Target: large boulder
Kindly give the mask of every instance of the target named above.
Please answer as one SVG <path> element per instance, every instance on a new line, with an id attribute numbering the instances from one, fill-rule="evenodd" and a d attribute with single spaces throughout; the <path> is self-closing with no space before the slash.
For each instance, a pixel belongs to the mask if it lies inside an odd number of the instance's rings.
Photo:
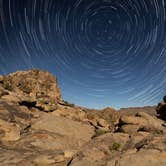
<path id="1" fill-rule="evenodd" d="M 162 125 L 164 122 L 162 120 L 158 119 L 154 116 L 152 116 L 144 112 L 139 112 L 134 116 L 128 116 L 124 115 L 121 117 L 118 126 L 119 124 L 119 129 L 117 130 L 125 133 L 129 133 L 132 134 L 139 131 L 143 131 L 152 132 L 152 131 L 157 132 L 161 132 L 163 130 L 163 126 Z"/>
<path id="2" fill-rule="evenodd" d="M 59 140 L 57 136 L 56 143 L 59 142 L 60 146 L 68 148 L 67 147 L 67 146 L 74 149 L 75 148 L 77 148 L 81 146 L 85 143 L 91 140 L 91 139 L 94 134 L 94 128 L 91 126 L 87 124 L 85 124 L 81 122 L 73 121 L 73 120 L 62 117 L 58 117 L 53 115 L 54 114 L 49 114 L 43 113 L 38 120 L 39 121 L 35 121 L 32 125 L 32 129 L 37 130 L 47 131 L 53 133 L 55 133 L 60 136 Z"/>
<path id="3" fill-rule="evenodd" d="M 156 110 L 157 113 L 160 117 L 161 118 L 165 120 L 166 118 L 166 96 L 163 97 L 163 102 L 160 102 L 157 107 Z"/>
<path id="4" fill-rule="evenodd" d="M 166 104 L 166 94 L 163 98 L 163 100 Z"/>

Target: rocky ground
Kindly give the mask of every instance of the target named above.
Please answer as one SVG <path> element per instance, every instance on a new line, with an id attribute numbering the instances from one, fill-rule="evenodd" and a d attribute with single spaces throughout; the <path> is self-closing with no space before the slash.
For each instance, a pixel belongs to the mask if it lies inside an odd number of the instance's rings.
<path id="1" fill-rule="evenodd" d="M 31 70 L 27 71 L 22 71 L 10 74 L 6 76 L 0 76 L 0 165 L 5 166 L 15 165 L 20 166 L 45 166 L 49 165 L 62 166 L 145 166 L 166 166 L 166 126 L 165 122 L 166 114 L 166 96 L 163 100 L 157 107 L 149 107 L 124 109 L 117 111 L 112 108 L 107 108 L 100 111 L 82 108 L 69 103 L 62 100 L 61 93 L 56 78 L 48 72 L 37 70 Z"/>

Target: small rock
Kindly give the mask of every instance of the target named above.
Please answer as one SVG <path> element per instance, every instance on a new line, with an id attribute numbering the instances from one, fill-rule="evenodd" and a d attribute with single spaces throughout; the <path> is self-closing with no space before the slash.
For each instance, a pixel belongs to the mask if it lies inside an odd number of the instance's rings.
<path id="1" fill-rule="evenodd" d="M 140 125 L 144 125 L 148 122 L 146 120 L 140 117 L 128 116 L 125 115 L 121 117 L 120 120 L 120 124 L 127 124 Z"/>
<path id="2" fill-rule="evenodd" d="M 37 157 L 35 158 L 37 159 L 34 159 L 35 164 L 42 166 L 53 164 L 55 163 L 55 161 L 53 157 L 51 156 L 45 155 L 41 155 Z"/>
<path id="3" fill-rule="evenodd" d="M 67 158 L 72 158 L 75 153 L 74 152 L 74 151 L 69 150 L 65 150 L 64 153 L 64 157 Z"/>
<path id="4" fill-rule="evenodd" d="M 101 119 L 101 118 L 97 120 L 97 124 L 98 126 L 106 129 L 107 130 L 109 130 L 109 125 L 107 121 L 103 119 Z"/>
<path id="5" fill-rule="evenodd" d="M 121 132 L 130 134 L 134 133 L 138 131 L 140 127 L 141 126 L 137 125 L 127 124 L 129 125 L 124 125 L 120 128 L 119 132 L 120 130 Z"/>

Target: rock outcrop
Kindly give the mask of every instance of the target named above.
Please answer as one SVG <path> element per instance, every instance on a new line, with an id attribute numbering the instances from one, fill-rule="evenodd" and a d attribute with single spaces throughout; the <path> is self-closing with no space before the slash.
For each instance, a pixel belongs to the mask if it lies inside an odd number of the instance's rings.
<path id="1" fill-rule="evenodd" d="M 15 101 L 20 103 L 20 105 L 24 105 L 30 108 L 33 107 L 47 112 L 55 110 L 57 106 L 58 101 L 62 100 L 60 90 L 58 86 L 57 79 L 51 74 L 47 72 L 33 69 L 35 70 L 31 70 L 22 72 L 18 72 L 10 74 L 6 76 L 1 77 L 0 82 L 0 87 L 1 91 L 0 96 L 4 99 Z"/>
<path id="2" fill-rule="evenodd" d="M 166 126 L 164 121 L 165 117 L 165 112 L 166 96 L 163 102 L 159 104 L 156 110 L 160 116 L 158 117 L 154 112 L 154 107 L 133 108 L 128 110 L 124 109 L 118 112 L 112 108 L 106 108 L 102 110 L 95 110 L 79 107 L 62 100 L 61 92 L 56 79 L 53 75 L 47 72 L 33 69 L 35 70 L 21 71 L 4 76 L 0 76 L 0 165 L 5 166 L 11 165 L 16 166 L 63 166 L 122 166 L 126 165 L 133 166 L 140 166 L 140 161 L 142 166 L 151 166 L 166 165 L 166 146 L 165 142 L 166 134 Z"/>
<path id="3" fill-rule="evenodd" d="M 157 113 L 160 117 L 161 118 L 165 120 L 166 120 L 166 96 L 163 97 L 163 102 L 160 102 L 157 107 L 156 109 Z"/>

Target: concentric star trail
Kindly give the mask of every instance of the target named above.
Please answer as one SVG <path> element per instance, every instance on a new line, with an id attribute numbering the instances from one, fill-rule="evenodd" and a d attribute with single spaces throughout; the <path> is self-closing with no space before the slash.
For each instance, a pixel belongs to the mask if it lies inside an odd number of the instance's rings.
<path id="1" fill-rule="evenodd" d="M 4 74 L 18 70 L 33 68 L 39 68 L 48 70 L 57 76 L 62 90 L 64 99 L 79 105 L 97 108 L 108 106 L 121 107 L 132 106 L 155 105 L 162 97 L 166 92 L 166 0 L 93 0 L 0 0 L 0 73 Z"/>

